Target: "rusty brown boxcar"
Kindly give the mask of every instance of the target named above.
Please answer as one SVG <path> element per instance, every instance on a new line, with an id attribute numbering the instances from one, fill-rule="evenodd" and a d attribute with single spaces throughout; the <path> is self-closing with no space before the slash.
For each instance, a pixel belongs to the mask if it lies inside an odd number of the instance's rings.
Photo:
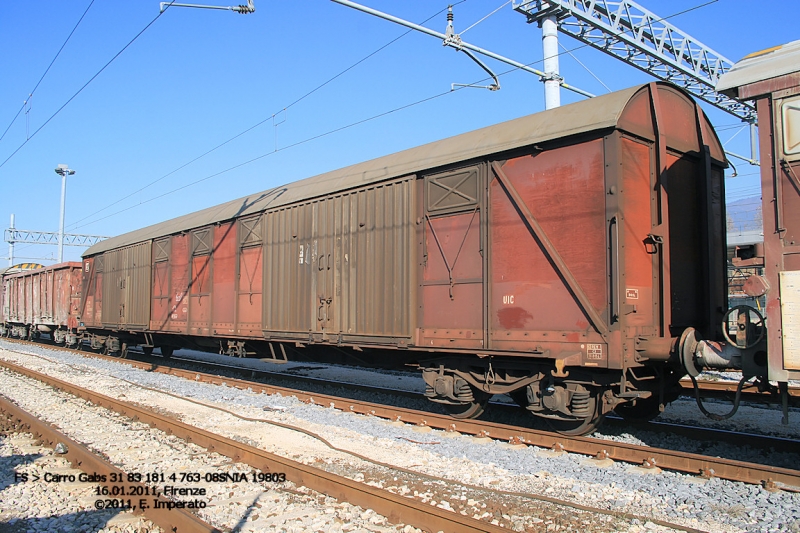
<path id="1" fill-rule="evenodd" d="M 800 40 L 751 54 L 741 60 L 718 81 L 717 90 L 739 99 L 755 101 L 758 117 L 764 249 L 754 247 L 750 262 L 765 267 L 765 276 L 752 276 L 745 285 L 745 290 L 749 296 L 765 296 L 768 352 L 768 373 L 763 374 L 770 380 L 777 381 L 783 397 L 784 423 L 788 423 L 788 380 L 800 380 Z"/>
<path id="2" fill-rule="evenodd" d="M 15 272 L 10 269 L 3 274 L 0 296 L 0 335 L 10 335 L 26 338 L 37 338 L 41 333 L 54 334 L 59 342 L 64 342 L 68 332 L 72 332 L 73 345 L 77 342 L 78 314 L 82 291 L 81 263 L 71 262 L 43 268 Z"/>
<path id="3" fill-rule="evenodd" d="M 286 358 L 285 346 L 324 347 L 358 351 L 361 360 L 372 361 L 391 356 L 421 365 L 429 399 L 443 404 L 456 417 L 478 416 L 490 395 L 508 393 L 531 412 L 548 419 L 563 432 L 589 432 L 612 408 L 627 416 L 648 416 L 677 395 L 677 380 L 685 373 L 681 360 L 697 358 L 703 339 L 718 340 L 720 322 L 727 307 L 723 168 L 726 160 L 717 136 L 702 111 L 685 93 L 667 84 L 651 83 L 496 125 L 293 183 L 101 242 L 84 253 L 81 328 L 95 343 L 140 344 L 148 351 L 159 346 L 167 356 L 176 346 L 215 347 L 228 354 Z"/>

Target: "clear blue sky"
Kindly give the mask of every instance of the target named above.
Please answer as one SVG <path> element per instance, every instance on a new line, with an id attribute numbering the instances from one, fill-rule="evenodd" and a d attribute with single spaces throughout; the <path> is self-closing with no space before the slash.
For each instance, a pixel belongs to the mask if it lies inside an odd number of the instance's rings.
<path id="1" fill-rule="evenodd" d="M 402 34 L 405 28 L 325 0 L 286 2 L 255 0 L 256 14 L 244 16 L 225 11 L 171 8 L 0 168 L 0 229 L 8 227 L 10 214 L 15 212 L 18 229 L 58 231 L 60 180 L 53 168 L 64 162 L 78 172 L 68 180 L 67 232 L 112 236 L 291 181 L 542 110 L 544 89 L 536 76 L 519 71 L 501 76 L 501 91 L 470 89 L 448 93 L 451 84 L 481 81 L 484 73 L 469 59 L 428 36 L 411 32 L 296 104 L 299 98 Z M 96 0 L 23 111 L 0 142 L 0 164 L 159 13 L 158 0 Z M 35 4 L 5 1 L 0 9 L 0 135 L 6 129 L 89 4 L 91 0 L 41 0 Z M 668 20 L 733 61 L 751 52 L 797 39 L 798 0 L 778 0 L 765 4 L 742 0 L 720 0 Z M 540 30 L 508 5 L 462 35 L 464 40 L 527 64 L 542 58 Z M 562 35 L 560 41 L 613 91 L 651 80 L 646 74 Z M 439 12 L 426 26 L 444 32 L 447 1 L 361 0 L 367 5 L 419 23 Z M 504 0 L 468 0 L 455 6 L 455 26 L 458 33 L 502 5 Z M 561 72 L 567 82 L 599 95 L 608 91 L 569 55 L 561 55 Z M 727 180 L 730 200 L 758 194 L 757 168 L 735 161 L 740 176 Z M 709 0 L 639 0 L 644 6 L 665 17 L 705 3 Z M 724 144 L 740 129 L 736 118 L 704 105 Z M 55 247 L 17 245 L 17 258 L 54 257 Z M 437 95 L 443 96 L 315 139 L 319 135 Z M 725 148 L 748 155 L 748 133 L 742 130 Z M 216 146 L 261 122 L 265 122 L 210 154 L 166 176 Z M 84 249 L 66 247 L 65 259 L 78 259 Z M 563 104 L 583 98 L 562 90 Z M 509 67 L 486 59 L 496 73 Z M 7 243 L 2 242 L 0 257 L 7 255 Z M 135 191 L 163 177 L 144 191 Z"/>

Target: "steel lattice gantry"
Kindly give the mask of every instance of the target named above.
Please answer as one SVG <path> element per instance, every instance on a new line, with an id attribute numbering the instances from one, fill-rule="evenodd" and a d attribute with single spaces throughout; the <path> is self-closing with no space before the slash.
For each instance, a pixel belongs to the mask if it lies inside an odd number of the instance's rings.
<path id="1" fill-rule="evenodd" d="M 714 88 L 719 77 L 733 66 L 732 62 L 656 15 L 631 0 L 515 0 L 513 6 L 515 10 L 526 15 L 529 22 L 536 22 L 545 17 L 554 15 L 559 19 L 558 29 L 565 34 L 630 64 L 655 77 L 682 87 L 696 97 L 750 123 L 756 123 L 755 109 L 750 103 L 738 101 L 716 92 Z"/>
<path id="2" fill-rule="evenodd" d="M 17 243 L 40 244 L 54 245 L 58 244 L 59 232 L 44 232 L 14 229 L 5 229 L 5 242 L 12 244 Z M 64 234 L 64 240 L 63 244 L 69 246 L 82 246 L 87 247 L 95 244 L 100 241 L 109 238 L 104 236 L 99 236 L 72 234 Z"/>

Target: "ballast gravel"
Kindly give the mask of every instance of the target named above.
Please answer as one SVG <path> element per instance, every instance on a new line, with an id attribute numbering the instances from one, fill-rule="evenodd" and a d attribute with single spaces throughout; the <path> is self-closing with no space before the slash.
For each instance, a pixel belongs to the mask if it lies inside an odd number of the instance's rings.
<path id="1" fill-rule="evenodd" d="M 0 371 L 0 390 L 21 407 L 41 419 L 59 426 L 62 432 L 105 456 L 111 463 L 125 471 L 143 476 L 148 485 L 164 493 L 174 486 L 170 499 L 192 509 L 204 521 L 224 530 L 245 532 L 282 531 L 294 533 L 362 531 L 395 532 L 398 528 L 373 511 L 341 502 L 288 481 L 268 482 L 251 479 L 259 471 L 137 422 L 132 422 L 112 412 L 7 371 Z M 53 481 L 54 476 L 74 472 L 56 459 L 52 462 L 41 462 L 37 465 L 41 480 L 21 481 L 21 474 L 33 474 L 26 451 L 13 448 L 15 440 L 3 439 L 3 451 L 8 453 L 9 468 L 3 478 L 4 489 L 0 492 L 1 526 L 22 531 L 91 532 L 118 513 L 106 510 L 85 518 L 74 511 L 85 511 L 99 501 L 108 501 L 115 498 L 96 494 L 98 486 L 90 483 Z M 160 531 L 144 522 L 115 525 L 112 520 L 111 528 L 101 529 L 102 533 Z M 122 497 L 136 504 L 142 496 Z M 49 473 L 51 481 L 45 483 L 45 473 Z M 407 533 L 417 529 L 403 528 Z"/>
<path id="2" fill-rule="evenodd" d="M 7 533 L 44 532 L 57 531 L 67 533 L 95 532 L 100 533 L 162 533 L 161 529 L 143 517 L 111 509 L 97 510 L 94 504 L 98 497 L 93 494 L 96 485 L 74 481 L 59 483 L 26 483 L 18 481 L 26 477 L 31 480 L 49 475 L 77 475 L 81 472 L 72 468 L 69 462 L 55 454 L 49 448 L 37 446 L 31 434 L 9 433 L 0 437 L 0 530 Z"/>
<path id="3" fill-rule="evenodd" d="M 505 498 L 503 502 L 492 502 L 492 498 L 481 498 L 478 491 L 459 490 L 457 485 L 441 480 L 435 482 L 412 475 L 410 479 L 400 479 L 387 474 L 379 465 L 357 465 L 358 461 L 350 461 L 329 457 L 324 461 L 317 457 L 313 460 L 332 472 L 408 497 L 413 497 L 423 503 L 449 511 L 465 514 L 468 508 L 474 518 L 481 518 L 495 525 L 511 526 L 513 530 L 526 531 L 539 525 L 556 527 L 558 531 L 584 531 L 588 529 L 606 532 L 629 531 L 629 521 L 612 516 L 601 515 L 552 505 L 534 505 L 542 502 L 514 501 L 520 497 Z M 189 404 L 189 409 L 180 410 L 182 417 L 197 425 L 203 425 L 200 419 L 206 420 L 205 427 L 233 437 L 238 430 L 240 439 L 256 445 L 260 444 L 258 435 L 254 434 L 246 427 L 237 427 L 233 435 L 226 429 L 226 414 L 207 407 Z M 341 530 L 386 531 L 382 524 L 385 520 L 368 510 L 360 515 L 362 519 L 369 518 L 370 522 L 366 529 L 356 527 L 350 514 L 345 514 L 344 518 L 350 520 Z M 151 397 L 160 395 L 124 383 L 125 393 L 116 391 L 127 400 L 141 404 L 139 395 L 144 392 Z M 302 435 L 293 451 L 303 451 L 303 455 L 296 453 L 291 456 L 296 459 L 309 456 L 309 442 L 303 442 Z M 5 380 L 14 374 L 3 370 L 0 374 L 0 385 L 7 385 L 6 390 L 15 391 L 20 387 Z M 119 432 L 92 421 L 91 426 L 104 434 Z M 158 473 L 160 468 L 168 468 L 169 465 L 149 465 L 146 471 Z M 279 508 L 277 512 L 283 521 L 289 513 Z M 406 532 L 415 530 L 401 524 L 396 527 Z M 279 438 L 274 432 L 270 432 L 270 441 Z M 162 411 L 167 411 L 163 404 L 153 406 Z M 235 491 L 231 491 L 229 500 L 235 500 Z M 47 387 L 39 386 L 40 397 Z M 56 400 L 53 405 L 60 406 L 65 402 Z M 142 438 L 134 435 L 133 439 L 138 443 Z M 129 448 L 128 453 L 135 453 L 133 448 Z M 21 382 L 31 381 L 20 377 Z M 251 435 L 247 438 L 242 438 L 242 434 Z M 57 418 L 54 414 L 50 412 L 50 417 Z M 255 525 L 264 528 L 264 523 Z M 69 420 L 73 415 L 63 417 Z M 74 404 L 66 407 L 72 409 Z"/>
<path id="4" fill-rule="evenodd" d="M 643 475 L 629 465 L 616 463 L 604 468 L 597 467 L 585 457 L 574 454 L 551 455 L 534 447 L 514 449 L 497 442 L 481 443 L 469 437 L 451 438 L 442 432 L 419 433 L 409 427 L 393 425 L 381 420 L 304 404 L 295 399 L 191 382 L 170 376 L 139 371 L 128 366 L 43 347 L 25 347 L 24 351 L 59 362 L 52 364 L 36 357 L 24 357 L 9 351 L 2 351 L 1 357 L 112 396 L 140 394 L 137 401 L 169 410 L 177 410 L 177 400 L 144 396 L 117 378 L 235 411 L 244 416 L 268 419 L 303 428 L 323 436 L 336 446 L 388 463 L 429 475 L 487 489 L 541 495 L 609 510 L 618 516 L 641 516 L 627 522 L 625 532 L 667 530 L 647 520 L 658 519 L 711 532 L 767 532 L 800 531 L 800 496 L 783 492 L 771 493 L 759 487 L 715 479 L 703 481 L 691 476 L 668 472 L 655 475 Z M 307 462 L 331 463 L 337 467 L 358 461 L 344 454 L 331 452 L 315 440 L 290 431 L 264 425 L 259 432 L 248 429 L 248 435 L 266 450 Z M 518 530 L 536 528 L 536 522 L 526 521 L 524 516 L 505 515 L 501 509 L 492 511 L 505 526 Z M 469 508 L 470 498 L 461 493 L 431 499 L 434 505 L 452 505 L 466 498 L 463 508 L 471 515 L 484 515 L 480 506 Z M 183 405 L 180 409 L 185 422 L 215 424 L 208 414 L 194 413 Z M 242 431 L 242 422 L 220 422 L 219 433 Z M 561 531 L 561 524 L 552 521 L 543 527 Z M 20 348 L 0 342 L 0 346 L 16 351 Z M 367 479 L 374 474 L 361 466 Z M 426 492 L 406 486 L 408 491 Z M 594 530 L 587 523 L 583 530 Z M 402 493 L 402 486 L 393 488 Z"/>
<path id="5" fill-rule="evenodd" d="M 291 362 L 280 365 L 266 363 L 258 359 L 234 359 L 221 355 L 190 350 L 179 350 L 175 356 L 183 356 L 182 365 L 189 359 L 206 363 L 230 365 L 246 370 L 265 370 L 273 372 L 279 371 L 279 379 L 289 382 L 284 386 L 295 387 L 291 382 L 293 376 L 330 380 L 331 384 L 321 385 L 298 382 L 297 388 L 311 388 L 321 394 L 337 395 L 342 394 L 366 401 L 384 402 L 394 390 L 423 393 L 426 387 L 419 373 L 405 370 L 371 369 L 332 364 Z M 710 420 L 701 413 L 692 397 L 681 397 L 667 406 L 666 410 L 657 417 L 655 421 L 788 438 L 800 440 L 800 408 L 790 408 L 790 422 L 787 426 L 781 423 L 782 414 L 779 406 L 753 405 L 744 400 L 734 417 L 721 421 Z M 692 441 L 671 435 L 643 432 L 627 433 L 615 430 L 608 424 L 600 427 L 592 436 L 622 442 L 668 448 L 682 445 L 692 447 Z M 429 409 L 433 405 L 425 399 L 404 398 L 394 395 L 395 405 L 422 410 Z M 724 400 L 709 399 L 705 401 L 707 409 L 718 414 L 724 414 L 731 409 L 731 403 Z M 716 372 L 704 372 L 697 379 L 736 381 L 742 376 L 734 373 Z M 339 384 L 365 384 L 387 391 L 378 397 L 373 391 L 355 391 Z M 546 424 L 537 424 L 536 417 L 524 416 L 524 420 L 538 428 L 547 429 Z M 496 402 L 516 405 L 509 397 L 503 395 L 492 398 Z M 786 465 L 776 461 L 776 466 L 791 466 L 796 463 L 793 456 Z M 744 455 L 735 459 L 746 460 L 751 452 L 744 450 Z M 513 424 L 518 418 L 497 421 Z M 799 386 L 800 382 L 789 382 L 793 386 Z M 710 453 L 701 448 L 697 453 Z M 735 443 L 724 443 L 727 447 Z"/>

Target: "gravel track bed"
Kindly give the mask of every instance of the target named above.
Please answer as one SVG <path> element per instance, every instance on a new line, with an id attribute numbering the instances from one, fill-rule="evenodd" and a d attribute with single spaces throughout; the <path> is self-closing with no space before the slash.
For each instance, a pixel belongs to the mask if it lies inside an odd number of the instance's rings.
<path id="1" fill-rule="evenodd" d="M 294 376 L 328 379 L 345 383 L 362 384 L 367 383 L 375 387 L 423 393 L 425 387 L 419 372 L 411 370 L 378 369 L 318 363 L 294 362 L 278 365 L 264 362 L 258 359 L 233 359 L 226 356 L 189 350 L 180 350 L 175 355 L 204 362 L 241 366 L 242 370 L 263 370 L 281 374 L 269 379 L 276 384 L 308 390 L 312 387 L 319 387 L 318 393 L 340 394 L 368 401 L 373 397 L 385 400 L 398 397 L 382 393 L 360 392 L 334 384 L 311 384 L 298 380 L 292 380 Z M 796 439 L 800 439 L 800 408 L 790 408 L 790 425 L 781 425 L 781 415 L 779 405 L 766 405 L 761 402 L 751 402 L 746 399 L 742 400 L 739 410 L 732 418 L 724 421 L 714 421 L 704 416 L 699 410 L 693 397 L 683 396 L 667 406 L 666 411 L 657 417 L 656 421 Z M 698 379 L 738 382 L 741 374 L 709 371 L 701 374 Z M 711 411 L 722 414 L 730 410 L 732 402 L 711 398 L 704 401 Z M 429 401 L 403 398 L 410 408 L 445 413 Z M 535 418 L 524 415 L 513 419 L 525 425 L 539 429 L 549 429 L 546 424 Z M 176 361 L 171 363 L 195 368 L 199 371 L 208 371 L 206 366 Z M 603 425 L 599 434 L 614 438 L 618 432 Z M 493 401 L 516 405 L 506 395 L 494 396 Z M 800 386 L 800 382 L 791 382 L 791 386 Z"/>
<path id="2" fill-rule="evenodd" d="M 79 471 L 71 468 L 70 462 L 54 454 L 52 449 L 36 445 L 32 435 L 23 433 L 5 433 L 0 439 L 0 529 L 6 533 L 47 532 L 56 531 L 68 533 L 92 532 L 103 533 L 163 533 L 161 529 L 145 518 L 130 513 L 111 510 L 96 510 L 94 503 L 97 498 L 93 493 L 94 487 L 81 482 L 65 483 L 27 483 L 15 482 L 15 474 L 20 477 L 26 474 L 31 481 L 35 476 L 44 477 L 46 473 L 68 474 L 73 472 L 76 476 Z"/>
<path id="3" fill-rule="evenodd" d="M 93 371 L 61 365 L 57 368 L 43 359 L 28 360 L 26 366 L 66 380 L 137 404 L 153 406 L 160 411 L 179 415 L 184 422 L 222 434 L 261 448 L 312 464 L 317 467 L 408 497 L 413 497 L 426 504 L 478 518 L 519 531 L 535 530 L 540 525 L 558 525 L 558 531 L 584 531 L 588 529 L 601 532 L 630 531 L 631 520 L 588 512 L 514 495 L 499 495 L 494 490 L 483 490 L 460 486 L 450 481 L 434 479 L 411 472 L 401 472 L 355 457 L 351 454 L 332 451 L 308 436 L 280 428 L 264 428 L 263 424 L 237 419 L 217 409 L 213 409 L 149 391 L 114 378 L 99 376 Z M 251 417 L 259 417 L 264 409 L 246 413 Z M 281 408 L 267 407 L 280 414 Z M 341 416 L 356 416 L 338 412 L 334 412 Z"/>
<path id="4" fill-rule="evenodd" d="M 770 493 L 759 487 L 715 479 L 705 482 L 690 476 L 667 472 L 657 475 L 639 475 L 631 466 L 617 463 L 605 468 L 587 465 L 585 457 L 573 454 L 551 457 L 534 447 L 513 449 L 496 442 L 480 443 L 469 437 L 449 438 L 437 431 L 421 434 L 408 427 L 398 427 L 375 419 L 304 404 L 295 399 L 263 395 L 229 388 L 189 382 L 177 378 L 140 371 L 112 362 L 86 359 L 79 355 L 33 346 L 25 351 L 81 366 L 81 372 L 61 365 L 59 371 L 72 377 L 56 376 L 77 383 L 80 377 L 93 383 L 96 391 L 118 396 L 120 384 L 105 381 L 111 376 L 127 379 L 145 386 L 167 390 L 174 394 L 220 405 L 246 416 L 266 418 L 304 428 L 322 435 L 338 447 L 418 472 L 485 488 L 543 495 L 607 509 L 621 517 L 635 515 L 664 520 L 703 530 L 717 532 L 761 531 L 765 532 L 800 531 L 800 496 L 787 493 Z M 354 459 L 335 456 L 296 433 L 271 429 L 263 449 L 309 462 L 329 463 L 337 468 Z M 663 527 L 634 518 L 621 531 L 660 531 Z M 454 493 L 444 500 L 449 502 L 478 500 L 460 493 Z M 527 523 L 516 523 L 511 514 L 507 520 L 500 511 L 500 520 L 509 521 L 512 527 L 529 527 Z M 45 366 L 43 361 L 28 358 L 28 367 Z M 487 503 L 487 512 L 477 507 L 474 514 L 495 513 Z M 374 473 L 364 467 L 362 473 L 368 481 Z M 3 357 L 13 361 L 17 356 L 5 351 Z M 432 500 L 443 506 L 442 498 L 431 495 Z M 551 518 L 550 526 L 564 527 Z M 176 403 L 173 398 L 164 408 Z M 580 530 L 593 530 L 593 525 Z"/>
<path id="5" fill-rule="evenodd" d="M 4 395 L 39 418 L 59 426 L 61 431 L 106 457 L 112 464 L 129 473 L 165 475 L 166 480 L 147 484 L 163 491 L 165 486 L 204 490 L 206 494 L 196 497 L 181 496 L 173 499 L 196 502 L 203 507 L 195 510 L 201 519 L 225 531 L 254 532 L 258 531 L 315 532 L 367 531 L 396 532 L 398 528 L 373 511 L 341 502 L 289 482 L 273 483 L 246 481 L 234 482 L 206 482 L 205 474 L 239 473 L 251 476 L 255 469 L 242 463 L 234 463 L 227 458 L 101 408 L 27 378 L 3 370 L 0 374 L 0 385 Z M 0 492 L 4 520 L 9 527 L 18 527 L 19 518 L 43 516 L 48 518 L 26 524 L 22 531 L 96 531 L 92 526 L 76 523 L 71 501 L 80 498 L 75 504 L 90 505 L 100 497 L 92 495 L 95 485 L 80 482 L 81 493 L 49 494 L 58 483 L 32 482 L 15 484 L 11 473 L 11 494 Z M 181 481 L 181 474 L 200 474 L 200 481 Z M 53 471 L 51 465 L 39 464 L 40 468 Z M 400 530 L 409 532 L 418 530 L 401 526 Z M 175 482 L 168 479 L 173 473 L 177 476 Z M 103 520 L 102 513 L 94 520 Z M 134 528 L 129 531 L 148 531 Z"/>
<path id="6" fill-rule="evenodd" d="M 711 441 L 690 438 L 640 426 L 609 424 L 600 427 L 591 437 L 618 442 L 682 451 L 785 468 L 794 468 L 800 459 L 800 454 L 788 453 L 765 450 L 747 445 L 745 440 L 733 435 L 727 441 Z M 676 424 L 795 439 L 800 438 L 800 424 L 780 425 L 781 412 L 773 406 L 755 405 L 743 405 L 731 421 L 713 421 L 701 415 L 693 399 L 682 398 L 674 402 L 656 420 Z M 425 399 L 410 398 L 396 394 L 356 390 L 342 385 L 300 381 L 293 374 L 308 375 L 318 378 L 324 370 L 324 364 L 298 364 L 279 376 L 261 380 L 243 375 L 242 379 L 249 379 L 286 387 L 307 390 L 314 393 L 330 395 L 430 412 L 445 413 L 438 406 Z M 381 379 L 379 386 L 420 393 L 425 389 L 419 374 L 386 370 L 355 369 L 349 382 L 356 383 L 359 376 L 368 375 L 361 383 L 371 383 Z M 547 423 L 520 410 L 513 411 L 492 409 L 491 404 L 480 419 L 509 425 L 549 431 Z M 208 367 L 174 360 L 177 367 L 209 373 Z M 708 400 L 707 404 L 712 410 L 723 412 L 731 407 L 723 401 Z M 247 364 L 276 371 L 259 361 L 234 360 L 232 364 Z M 220 356 L 191 352 L 191 356 L 218 361 Z M 239 372 L 219 368 L 210 372 L 226 375 L 240 376 Z M 790 416 L 794 422 L 800 420 L 800 410 L 794 408 Z M 496 400 L 514 405 L 510 398 L 499 396 Z M 336 373 L 348 369 L 334 365 L 331 369 Z M 346 380 L 348 376 L 344 374 L 336 376 L 341 381 Z"/>

